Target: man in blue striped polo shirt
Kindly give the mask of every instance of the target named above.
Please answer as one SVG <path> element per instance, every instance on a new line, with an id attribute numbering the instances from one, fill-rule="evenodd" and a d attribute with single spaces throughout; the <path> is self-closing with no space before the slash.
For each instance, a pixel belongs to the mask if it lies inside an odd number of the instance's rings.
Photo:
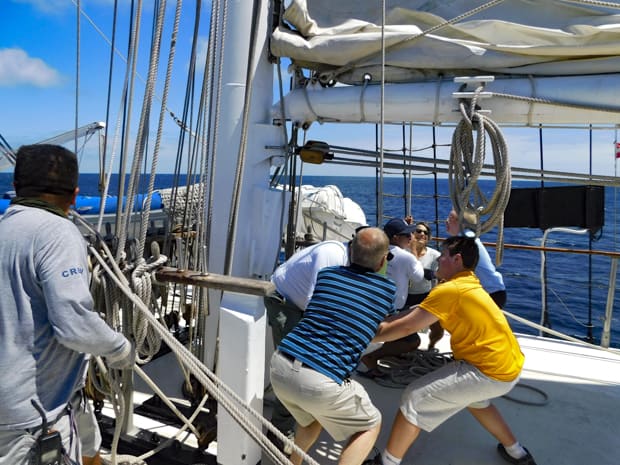
<path id="1" fill-rule="evenodd" d="M 301 321 L 281 342 L 271 360 L 270 378 L 274 392 L 297 421 L 295 444 L 305 453 L 315 442 L 323 428 L 337 441 L 350 440 L 342 452 L 339 463 L 360 464 L 371 450 L 380 431 L 381 413 L 372 403 L 363 386 L 349 377 L 359 362 L 361 355 L 376 332 L 378 326 L 394 308 L 396 285 L 379 270 L 383 270 L 389 255 L 389 240 L 380 228 L 366 228 L 359 231 L 351 242 L 351 265 L 324 268 L 318 274 L 314 292 Z M 300 464 L 303 457 L 294 451 L 291 457 L 292 464 Z"/>

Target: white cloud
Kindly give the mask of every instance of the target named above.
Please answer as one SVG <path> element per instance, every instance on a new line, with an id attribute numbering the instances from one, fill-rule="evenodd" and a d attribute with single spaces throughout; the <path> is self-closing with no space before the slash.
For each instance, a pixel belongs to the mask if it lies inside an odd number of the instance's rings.
<path id="1" fill-rule="evenodd" d="M 62 80 L 59 72 L 49 66 L 42 60 L 38 58 L 30 57 L 24 50 L 17 48 L 0 49 L 0 86 L 33 85 L 39 87 L 50 87 L 58 84 Z"/>
<path id="2" fill-rule="evenodd" d="M 31 5 L 35 9 L 44 13 L 50 13 L 54 14 L 58 13 L 59 9 L 63 8 L 67 6 L 67 0 L 11 0 L 15 3 L 18 3 Z"/>
<path id="3" fill-rule="evenodd" d="M 198 42 L 196 58 L 196 70 L 199 75 L 204 72 L 205 63 L 208 52 L 208 48 L 209 44 L 208 37 L 199 37 Z"/>

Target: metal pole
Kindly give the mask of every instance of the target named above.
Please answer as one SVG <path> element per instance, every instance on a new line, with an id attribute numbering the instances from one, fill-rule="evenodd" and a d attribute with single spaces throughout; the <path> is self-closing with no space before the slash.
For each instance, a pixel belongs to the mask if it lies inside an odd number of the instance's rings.
<path id="1" fill-rule="evenodd" d="M 615 286 L 618 262 L 618 258 L 611 258 L 611 264 L 608 285 L 608 292 L 603 330 L 601 338 L 601 346 L 607 349 L 610 345 L 610 334 L 614 300 L 615 294 Z"/>

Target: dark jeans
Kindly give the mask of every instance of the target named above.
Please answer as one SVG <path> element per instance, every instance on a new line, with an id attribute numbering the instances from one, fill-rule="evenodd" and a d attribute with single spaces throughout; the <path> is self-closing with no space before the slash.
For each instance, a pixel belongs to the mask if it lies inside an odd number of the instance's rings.
<path id="1" fill-rule="evenodd" d="M 505 290 L 500 290 L 502 291 L 497 291 L 490 294 L 490 295 L 494 301 L 498 306 L 500 309 L 503 308 L 506 303 L 507 299 L 507 294 Z"/>
<path id="2" fill-rule="evenodd" d="M 266 309 L 268 324 L 271 326 L 273 339 L 274 348 L 277 348 L 281 341 L 301 319 L 303 315 L 303 311 L 291 302 L 283 301 L 280 296 L 265 296 L 264 301 Z M 282 404 L 276 396 L 274 401 L 271 422 L 281 432 L 287 436 L 290 432 L 294 432 L 295 420 Z"/>

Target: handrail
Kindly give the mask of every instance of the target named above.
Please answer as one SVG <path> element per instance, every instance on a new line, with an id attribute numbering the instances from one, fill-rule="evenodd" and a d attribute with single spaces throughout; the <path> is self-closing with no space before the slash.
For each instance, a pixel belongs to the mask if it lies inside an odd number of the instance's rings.
<path id="1" fill-rule="evenodd" d="M 597 250 L 580 249 L 540 246 L 525 245 L 517 244 L 504 244 L 503 247 L 505 248 L 525 250 L 539 251 L 554 252 L 593 255 L 606 256 L 612 258 L 620 258 L 620 252 Z M 498 243 L 482 241 L 485 246 L 489 246 L 495 248 Z M 440 237 L 433 237 L 428 241 L 433 240 L 443 241 L 446 238 Z"/>
<path id="2" fill-rule="evenodd" d="M 610 346 L 610 336 L 613 307 L 613 303 L 615 295 L 615 286 L 611 285 L 611 283 L 615 283 L 618 263 L 618 258 L 614 257 L 611 261 L 611 265 L 609 279 L 608 293 L 605 316 L 602 335 L 601 338 L 601 346 L 607 348 Z"/>
<path id="3" fill-rule="evenodd" d="M 546 266 L 546 256 L 547 250 L 541 250 L 540 279 L 541 277 L 541 303 L 540 326 L 549 327 L 549 323 L 547 307 L 547 297 Z M 547 240 L 548 235 L 553 232 L 561 232 L 571 234 L 583 235 L 588 233 L 589 229 L 573 229 L 562 227 L 558 227 L 556 228 L 549 228 L 545 230 L 542 238 L 541 239 L 541 247 L 543 247 Z M 539 336 L 543 336 L 543 332 L 539 330 Z"/>
<path id="4" fill-rule="evenodd" d="M 570 253 L 574 254 L 603 256 L 611 258 L 611 266 L 609 275 L 605 317 L 603 323 L 603 329 L 601 337 L 601 347 L 608 348 L 610 345 L 610 336 L 615 293 L 615 284 L 617 273 L 618 261 L 620 258 L 620 252 L 598 250 L 594 250 L 554 247 L 513 244 L 503 244 L 504 249 L 513 249 L 546 252 Z M 588 230 L 569 230 L 567 231 L 563 228 L 551 228 L 557 231 L 560 229 L 565 232 L 585 233 Z M 546 310 L 546 305 L 544 302 L 544 286 L 541 286 L 543 294 L 543 305 L 541 311 L 542 316 Z M 496 247 L 496 242 L 483 242 L 484 245 L 490 247 Z M 446 239 L 442 237 L 432 237 L 431 240 L 442 241 Z M 544 257 L 542 260 L 541 267 L 544 266 Z"/>

